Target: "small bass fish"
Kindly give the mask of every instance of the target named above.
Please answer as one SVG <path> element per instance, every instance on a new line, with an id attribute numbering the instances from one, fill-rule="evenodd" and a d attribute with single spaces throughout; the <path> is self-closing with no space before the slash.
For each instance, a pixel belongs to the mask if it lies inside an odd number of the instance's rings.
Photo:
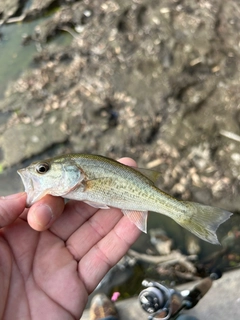
<path id="1" fill-rule="evenodd" d="M 93 207 L 107 209 L 112 206 L 118 208 L 141 230 L 146 233 L 148 211 L 152 211 L 163 214 L 170 217 L 180 225 L 188 230 L 200 238 L 214 244 L 219 244 L 216 234 L 217 228 L 233 214 L 221 209 L 192 202 L 184 201 L 180 201 L 172 197 L 155 186 L 152 172 L 146 175 L 146 171 L 140 169 L 127 166 L 116 161 L 99 155 L 79 154 L 67 154 L 42 161 L 34 162 L 29 166 L 18 171 L 22 179 L 27 195 L 27 205 L 30 206 L 47 194 L 58 196 L 69 199 L 73 199 L 85 202 Z"/>

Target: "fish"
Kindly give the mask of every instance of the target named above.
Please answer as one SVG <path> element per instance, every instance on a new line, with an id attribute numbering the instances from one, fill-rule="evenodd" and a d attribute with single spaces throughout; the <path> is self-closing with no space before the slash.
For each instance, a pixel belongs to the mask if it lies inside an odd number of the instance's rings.
<path id="1" fill-rule="evenodd" d="M 232 213 L 222 209 L 193 202 L 178 200 L 160 189 L 156 185 L 156 181 L 159 176 L 155 171 L 127 166 L 115 160 L 100 155 L 86 154 L 67 154 L 48 159 L 34 162 L 27 167 L 18 170 L 27 194 L 27 201 L 26 206 L 29 207 L 46 195 L 59 196 L 68 199 L 72 199 L 82 201 L 96 208 L 108 209 L 112 207 L 119 208 L 142 232 L 147 232 L 147 224 L 148 212 L 156 212 L 167 216 L 171 218 L 181 226 L 188 230 L 201 239 L 214 244 L 219 244 L 216 232 L 219 226 L 231 217 Z"/>

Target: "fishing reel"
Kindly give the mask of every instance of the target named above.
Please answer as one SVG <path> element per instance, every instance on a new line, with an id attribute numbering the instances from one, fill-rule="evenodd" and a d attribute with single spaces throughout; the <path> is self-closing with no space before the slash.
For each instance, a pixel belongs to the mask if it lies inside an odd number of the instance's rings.
<path id="1" fill-rule="evenodd" d="M 192 290 L 188 290 L 178 291 L 174 289 L 165 286 L 157 282 L 144 280 L 141 284 L 147 288 L 142 290 L 139 295 L 139 301 L 141 306 L 147 313 L 152 314 L 147 318 L 150 320 L 167 320 L 178 315 L 179 312 L 183 309 L 190 309 L 194 307 L 198 302 L 208 291 L 211 288 L 213 280 L 218 280 L 221 276 L 221 272 L 217 272 L 210 275 L 210 276 L 200 281 Z"/>
<path id="2" fill-rule="evenodd" d="M 168 288 L 157 282 L 144 280 L 141 284 L 147 288 L 141 291 L 139 295 L 139 299 L 141 306 L 147 313 L 152 314 L 148 318 L 149 320 L 160 319 L 165 320 L 169 319 L 174 312 L 174 305 L 180 306 L 182 303 L 182 297 L 179 292 L 173 289 Z M 157 316 L 157 318 L 154 317 Z"/>

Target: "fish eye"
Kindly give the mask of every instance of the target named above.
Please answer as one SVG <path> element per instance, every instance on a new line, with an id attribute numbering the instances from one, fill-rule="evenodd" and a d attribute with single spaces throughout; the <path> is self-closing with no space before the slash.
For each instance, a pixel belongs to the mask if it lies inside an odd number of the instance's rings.
<path id="1" fill-rule="evenodd" d="M 36 170 L 39 174 L 44 174 L 50 169 L 50 165 L 46 162 L 42 163 L 41 163 L 37 165 Z"/>

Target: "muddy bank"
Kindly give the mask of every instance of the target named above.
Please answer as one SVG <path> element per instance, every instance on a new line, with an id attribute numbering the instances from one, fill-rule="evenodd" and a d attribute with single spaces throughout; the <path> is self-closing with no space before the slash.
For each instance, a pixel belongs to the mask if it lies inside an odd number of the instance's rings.
<path id="1" fill-rule="evenodd" d="M 136 159 L 140 166 L 156 168 L 164 173 L 161 182 L 162 188 L 178 197 L 220 206 L 238 212 L 239 174 L 240 157 L 239 146 L 240 135 L 239 54 L 239 9 L 235 1 L 221 1 L 207 0 L 196 3 L 192 1 L 121 1 L 85 1 L 65 1 L 48 20 L 38 26 L 29 36 L 40 48 L 34 60 L 35 68 L 28 71 L 6 89 L 4 100 L 0 101 L 0 142 L 1 166 L 8 168 L 34 156 L 43 157 L 54 145 L 54 153 L 75 152 L 99 153 L 116 158 L 127 155 Z M 66 48 L 55 47 L 53 42 L 47 42 L 61 32 L 71 34 L 73 42 Z M 1 17 L 16 17 L 5 10 Z M 45 9 L 54 2 L 46 1 Z M 22 16 L 25 7 L 17 10 Z"/>

